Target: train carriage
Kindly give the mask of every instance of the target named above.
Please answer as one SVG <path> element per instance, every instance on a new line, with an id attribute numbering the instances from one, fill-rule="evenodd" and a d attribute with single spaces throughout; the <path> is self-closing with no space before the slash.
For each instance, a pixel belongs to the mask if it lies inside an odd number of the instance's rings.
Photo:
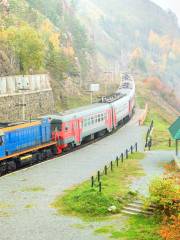
<path id="1" fill-rule="evenodd" d="M 108 104 L 97 103 L 95 104 L 64 112 L 63 114 L 49 115 L 48 117 L 51 122 L 52 128 L 52 132 L 53 140 L 56 140 L 58 143 L 58 153 L 61 153 L 64 148 L 73 147 L 81 144 L 82 141 L 91 139 L 95 137 L 95 134 L 100 134 L 104 131 L 112 131 L 113 127 L 112 114 L 112 110 Z"/>

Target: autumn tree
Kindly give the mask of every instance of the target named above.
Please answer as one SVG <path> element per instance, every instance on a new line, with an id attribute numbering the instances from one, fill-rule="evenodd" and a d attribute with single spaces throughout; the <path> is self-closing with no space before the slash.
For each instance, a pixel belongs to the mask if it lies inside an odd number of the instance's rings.
<path id="1" fill-rule="evenodd" d="M 23 25 L 18 28 L 15 27 L 11 27 L 7 29 L 8 36 L 7 38 L 8 44 L 11 50 L 15 55 L 19 64 L 20 72 L 26 74 L 24 73 L 28 73 L 29 69 L 38 70 L 43 66 L 44 54 L 45 54 L 44 49 L 44 44 L 42 40 L 36 30 L 28 25 Z"/>

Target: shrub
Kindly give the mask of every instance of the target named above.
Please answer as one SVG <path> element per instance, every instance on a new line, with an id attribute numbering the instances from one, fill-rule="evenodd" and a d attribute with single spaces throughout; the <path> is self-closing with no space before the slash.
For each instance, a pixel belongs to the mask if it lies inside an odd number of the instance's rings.
<path id="1" fill-rule="evenodd" d="M 150 191 L 150 199 L 149 199 L 151 203 L 156 204 L 158 209 L 160 210 L 163 215 L 164 212 L 166 216 L 176 215 L 178 212 L 179 204 L 175 201 L 179 199 L 180 199 L 180 193 L 179 188 L 176 183 L 173 179 L 159 178 L 157 178 L 152 181 L 152 182 L 149 189 Z"/>

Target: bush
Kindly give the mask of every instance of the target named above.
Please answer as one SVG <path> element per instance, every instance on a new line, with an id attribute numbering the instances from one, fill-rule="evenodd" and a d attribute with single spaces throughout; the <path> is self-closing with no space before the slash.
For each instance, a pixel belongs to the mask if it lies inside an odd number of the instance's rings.
<path id="1" fill-rule="evenodd" d="M 180 193 L 179 188 L 174 180 L 172 179 L 157 178 L 152 181 L 152 182 L 149 189 L 150 191 L 150 197 L 149 199 L 151 203 L 156 204 L 158 209 L 160 210 L 162 214 L 164 213 L 169 216 L 173 215 L 178 213 L 178 203 L 176 203 L 176 200 L 180 199 Z"/>

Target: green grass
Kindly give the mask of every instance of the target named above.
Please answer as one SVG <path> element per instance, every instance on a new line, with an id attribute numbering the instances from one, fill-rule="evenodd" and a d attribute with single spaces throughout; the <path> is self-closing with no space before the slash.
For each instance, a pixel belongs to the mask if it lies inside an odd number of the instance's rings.
<path id="1" fill-rule="evenodd" d="M 113 231 L 114 227 L 111 225 L 106 225 L 108 226 L 104 226 L 96 229 L 94 232 L 96 235 L 107 234 L 111 233 Z"/>
<path id="2" fill-rule="evenodd" d="M 4 202 L 0 202 L 0 209 L 10 208 L 12 206 L 9 204 Z"/>
<path id="3" fill-rule="evenodd" d="M 169 142 L 170 134 L 168 130 L 168 129 L 170 125 L 159 113 L 154 110 L 151 110 L 148 114 L 145 123 L 148 127 L 153 119 L 154 122 L 154 126 L 152 134 L 153 145 L 152 149 L 157 150 L 159 149 L 170 150 L 174 149 L 175 145 L 175 144 L 172 140 L 172 147 L 169 147 Z"/>
<path id="4" fill-rule="evenodd" d="M 10 204 L 4 202 L 0 202 L 0 217 L 8 217 L 12 214 L 8 213 L 10 212 L 6 210 L 12 207 Z"/>
<path id="5" fill-rule="evenodd" d="M 6 211 L 1 211 L 0 209 L 0 219 L 2 216 L 2 218 L 6 217 L 10 217 L 12 215 L 10 213 Z"/>
<path id="6" fill-rule="evenodd" d="M 29 204 L 25 205 L 25 207 L 26 209 L 30 209 L 35 208 L 35 205 L 33 204 Z"/>
<path id="7" fill-rule="evenodd" d="M 118 226 L 104 226 L 100 228 L 98 228 L 93 232 L 97 235 L 108 234 L 111 240 L 112 239 L 131 240 L 161 240 L 161 237 L 160 237 L 158 232 L 159 228 L 159 221 L 153 217 L 145 217 L 141 215 L 137 215 L 139 216 L 133 216 L 129 217 L 126 224 L 128 224 L 120 230 L 119 231 Z"/>
<path id="8" fill-rule="evenodd" d="M 114 165 L 113 172 L 111 172 L 109 168 L 108 175 L 101 178 L 102 186 L 102 191 L 100 194 L 98 191 L 98 187 L 91 188 L 89 180 L 69 190 L 62 196 L 58 196 L 55 200 L 52 206 L 57 209 L 57 212 L 66 214 L 77 215 L 81 217 L 90 218 L 103 217 L 111 215 L 107 209 L 114 204 L 117 208 L 117 213 L 121 211 L 122 206 L 133 198 L 135 197 L 136 193 L 132 193 L 128 188 L 130 183 L 136 178 L 144 174 L 139 162 L 140 160 L 144 158 L 144 153 L 135 153 L 128 158 L 122 165 L 122 162 L 118 168 Z"/>
<path id="9" fill-rule="evenodd" d="M 41 192 L 45 191 L 45 188 L 44 188 L 40 186 L 36 186 L 32 187 L 27 187 L 22 189 L 21 191 L 24 192 Z"/>
<path id="10" fill-rule="evenodd" d="M 145 217 L 140 215 L 138 216 L 132 216 L 128 221 L 128 225 L 127 229 L 120 231 L 114 231 L 111 233 L 111 237 L 112 239 L 131 240 L 161 240 L 161 238 L 158 233 L 159 227 L 159 221 L 152 217 Z"/>

